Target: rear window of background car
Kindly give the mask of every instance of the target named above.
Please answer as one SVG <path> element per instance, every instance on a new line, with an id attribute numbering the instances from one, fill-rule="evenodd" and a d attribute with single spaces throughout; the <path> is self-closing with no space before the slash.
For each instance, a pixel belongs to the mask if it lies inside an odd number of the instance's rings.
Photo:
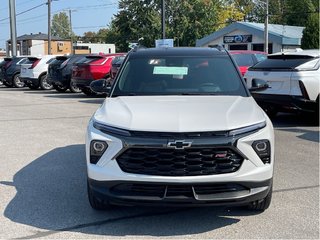
<path id="1" fill-rule="evenodd" d="M 269 57 L 264 61 L 258 63 L 252 67 L 250 68 L 253 70 L 287 70 L 285 69 L 290 70 L 294 69 L 299 66 L 308 62 L 314 60 L 314 58 L 296 57 L 288 56 L 284 56 L 278 55 L 280 56 L 273 56 Z"/>
<path id="2" fill-rule="evenodd" d="M 232 56 L 236 62 L 238 66 L 252 66 L 254 63 L 252 56 L 249 54 L 236 54 L 232 55 Z"/>

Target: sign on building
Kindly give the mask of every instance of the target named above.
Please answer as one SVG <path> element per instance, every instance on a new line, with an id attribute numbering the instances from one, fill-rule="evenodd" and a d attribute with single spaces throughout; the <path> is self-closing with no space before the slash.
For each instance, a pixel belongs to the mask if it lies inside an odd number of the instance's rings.
<path id="1" fill-rule="evenodd" d="M 172 47 L 174 46 L 173 41 L 173 39 L 159 39 L 155 41 L 155 44 L 156 48 L 160 48 L 163 47 L 167 48 L 168 47 Z"/>
<path id="2" fill-rule="evenodd" d="M 247 43 L 252 42 L 252 35 L 235 35 L 233 36 L 224 36 L 223 39 L 224 43 Z"/>

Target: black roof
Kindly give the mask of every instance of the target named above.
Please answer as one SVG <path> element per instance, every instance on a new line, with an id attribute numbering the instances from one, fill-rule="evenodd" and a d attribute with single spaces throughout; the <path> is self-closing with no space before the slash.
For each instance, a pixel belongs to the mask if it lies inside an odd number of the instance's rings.
<path id="1" fill-rule="evenodd" d="M 208 48 L 202 47 L 173 47 L 168 48 L 139 48 L 135 49 L 130 52 L 130 55 L 135 57 L 144 56 L 196 56 L 204 56 L 221 55 L 225 55 L 228 53 L 223 49 L 206 47 Z"/>

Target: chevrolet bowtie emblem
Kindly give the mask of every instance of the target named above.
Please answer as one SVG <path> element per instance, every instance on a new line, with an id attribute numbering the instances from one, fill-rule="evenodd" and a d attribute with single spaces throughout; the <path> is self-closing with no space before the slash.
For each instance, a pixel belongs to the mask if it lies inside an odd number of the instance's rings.
<path id="1" fill-rule="evenodd" d="M 193 142 L 189 142 L 182 140 L 175 140 L 177 141 L 172 141 L 168 142 L 167 146 L 170 148 L 181 149 L 183 149 L 191 147 L 192 143 Z"/>

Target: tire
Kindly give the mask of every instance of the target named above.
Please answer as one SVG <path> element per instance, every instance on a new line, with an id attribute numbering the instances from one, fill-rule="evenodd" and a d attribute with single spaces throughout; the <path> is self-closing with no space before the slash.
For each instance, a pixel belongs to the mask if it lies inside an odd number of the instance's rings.
<path id="1" fill-rule="evenodd" d="M 111 206 L 108 201 L 103 201 L 99 199 L 94 195 L 92 190 L 88 181 L 87 182 L 87 189 L 88 199 L 91 207 L 96 210 L 105 210 L 109 208 Z"/>
<path id="2" fill-rule="evenodd" d="M 75 86 L 72 81 L 70 81 L 69 88 L 72 93 L 81 93 L 82 92 L 81 89 Z"/>
<path id="3" fill-rule="evenodd" d="M 1 79 L 0 81 L 0 86 L 4 85 L 3 84 L 3 81 Z"/>
<path id="4" fill-rule="evenodd" d="M 85 95 L 90 96 L 96 96 L 97 94 L 97 93 L 92 91 L 92 90 L 88 88 L 84 88 L 83 90 L 82 88 L 82 91 Z"/>
<path id="5" fill-rule="evenodd" d="M 40 78 L 40 88 L 44 90 L 49 90 L 53 89 L 53 85 L 49 84 L 47 80 L 47 75 L 42 75 Z"/>
<path id="6" fill-rule="evenodd" d="M 13 81 L 13 86 L 17 88 L 22 88 L 26 85 L 25 84 L 22 80 L 21 82 L 20 75 L 21 74 L 16 74 L 15 76 L 14 74 Z"/>
<path id="7" fill-rule="evenodd" d="M 53 88 L 57 91 L 62 93 L 66 92 L 68 88 L 66 87 L 59 86 L 57 85 L 53 85 Z"/>
<path id="8" fill-rule="evenodd" d="M 250 204 L 248 207 L 249 210 L 260 211 L 262 211 L 266 210 L 270 206 L 272 197 L 272 185 L 271 187 L 268 194 L 264 199 L 255 201 L 251 203 Z"/>

